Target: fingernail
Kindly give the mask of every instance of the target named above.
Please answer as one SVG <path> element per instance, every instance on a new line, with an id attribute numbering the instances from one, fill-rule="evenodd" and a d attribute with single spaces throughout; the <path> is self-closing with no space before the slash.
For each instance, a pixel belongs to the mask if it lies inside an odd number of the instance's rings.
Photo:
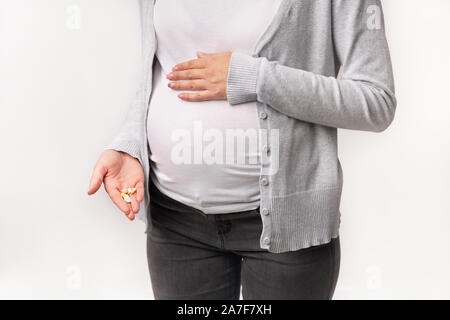
<path id="1" fill-rule="evenodd" d="M 175 65 L 172 69 L 172 71 L 177 71 L 178 69 L 177 65 L 176 67 Z"/>
<path id="2" fill-rule="evenodd" d="M 168 83 L 168 87 L 173 88 L 174 87 L 174 83 L 170 82 L 172 83 Z"/>
<path id="3" fill-rule="evenodd" d="M 168 79 L 173 79 L 173 74 L 171 73 L 170 72 L 167 76 Z"/>
<path id="4" fill-rule="evenodd" d="M 178 97 L 182 99 L 184 98 L 184 94 L 179 94 Z"/>

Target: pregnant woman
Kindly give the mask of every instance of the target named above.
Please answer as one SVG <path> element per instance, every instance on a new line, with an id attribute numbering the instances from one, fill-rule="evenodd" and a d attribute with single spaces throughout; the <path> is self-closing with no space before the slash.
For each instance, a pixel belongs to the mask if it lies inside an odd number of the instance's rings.
<path id="1" fill-rule="evenodd" d="M 320 0 L 310 1 L 288 0 L 142 0 L 140 4 L 143 42 L 143 74 L 140 88 L 117 137 L 108 145 L 95 166 L 88 193 L 94 194 L 103 183 L 112 200 L 131 221 L 136 215 L 146 222 L 148 263 L 155 299 L 239 299 L 241 292 L 244 299 L 332 299 L 337 280 L 340 262 L 339 226 L 342 174 L 337 151 L 337 128 L 382 132 L 394 119 L 396 104 L 390 56 L 385 34 L 381 3 L 377 0 Z M 122 199 L 129 188 L 136 188 L 136 192 Z"/>

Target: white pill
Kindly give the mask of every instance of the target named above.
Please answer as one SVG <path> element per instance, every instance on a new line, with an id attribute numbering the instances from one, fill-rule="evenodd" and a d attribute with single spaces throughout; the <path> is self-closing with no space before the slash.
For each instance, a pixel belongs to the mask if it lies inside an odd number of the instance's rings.
<path id="1" fill-rule="evenodd" d="M 130 203 L 131 203 L 131 199 L 129 195 L 128 194 L 123 197 L 123 198 L 125 202 Z"/>

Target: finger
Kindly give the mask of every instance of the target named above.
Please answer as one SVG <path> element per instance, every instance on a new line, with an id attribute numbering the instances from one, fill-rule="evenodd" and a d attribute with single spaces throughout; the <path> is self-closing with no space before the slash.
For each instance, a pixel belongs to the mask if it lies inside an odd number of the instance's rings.
<path id="1" fill-rule="evenodd" d="M 194 93 L 182 93 L 178 95 L 179 98 L 185 101 L 196 102 L 211 100 L 214 100 L 214 98 L 212 94 L 207 90 L 203 90 L 205 91 L 202 91 Z"/>
<path id="2" fill-rule="evenodd" d="M 102 165 L 98 166 L 95 166 L 90 182 L 89 188 L 88 191 L 88 195 L 91 195 L 97 192 L 101 185 L 104 177 L 107 172 L 107 168 Z"/>
<path id="3" fill-rule="evenodd" d="M 136 199 L 139 203 L 143 200 L 144 196 L 145 189 L 144 187 L 144 183 L 142 182 L 138 182 L 135 187 L 136 187 Z"/>
<path id="4" fill-rule="evenodd" d="M 180 71 L 190 69 L 200 69 L 205 67 L 206 65 L 206 61 L 199 59 L 194 59 L 192 60 L 191 60 L 179 63 L 175 65 L 172 69 L 172 71 Z"/>
<path id="5" fill-rule="evenodd" d="M 113 190 L 107 190 L 108 193 L 110 197 L 113 202 L 121 211 L 127 215 L 129 215 L 131 211 L 131 205 L 123 200 L 120 190 L 114 188 Z"/>
<path id="6" fill-rule="evenodd" d="M 204 79 L 205 75 L 204 74 L 204 69 L 189 69 L 191 70 L 178 71 L 174 71 L 170 73 L 167 75 L 167 79 L 172 80 L 187 80 Z"/>
<path id="7" fill-rule="evenodd" d="M 131 210 L 131 212 L 128 216 L 127 214 L 127 218 L 131 221 L 133 221 L 135 219 L 135 215 Z"/>
<path id="8" fill-rule="evenodd" d="M 207 89 L 207 83 L 205 80 L 201 79 L 202 80 L 198 80 L 182 81 L 170 82 L 168 85 L 171 89 L 176 90 L 203 90 Z"/>
<path id="9" fill-rule="evenodd" d="M 139 208 L 139 203 L 134 195 L 132 195 L 131 197 L 130 195 L 131 201 L 131 206 L 132 212 L 130 213 L 137 214 L 139 212 L 140 206 Z"/>
<path id="10" fill-rule="evenodd" d="M 205 58 L 209 56 L 216 55 L 218 54 L 216 53 L 207 53 L 199 51 L 197 51 L 196 54 L 199 59 L 202 60 L 202 58 Z"/>

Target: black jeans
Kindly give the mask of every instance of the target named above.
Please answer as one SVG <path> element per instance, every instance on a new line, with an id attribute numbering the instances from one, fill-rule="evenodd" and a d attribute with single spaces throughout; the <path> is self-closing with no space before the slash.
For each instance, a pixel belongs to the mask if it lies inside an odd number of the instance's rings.
<path id="1" fill-rule="evenodd" d="M 283 253 L 272 253 L 258 246 L 263 224 L 258 209 L 239 213 L 206 215 L 199 210 L 185 205 L 162 194 L 150 182 L 151 208 L 151 216 L 153 227 L 147 234 L 147 255 L 151 281 L 155 299 L 176 299 L 239 300 L 241 284 L 243 299 L 301 299 L 328 300 L 332 298 L 337 281 L 340 263 L 340 249 L 339 238 L 333 239 L 329 243 L 296 251 Z"/>

